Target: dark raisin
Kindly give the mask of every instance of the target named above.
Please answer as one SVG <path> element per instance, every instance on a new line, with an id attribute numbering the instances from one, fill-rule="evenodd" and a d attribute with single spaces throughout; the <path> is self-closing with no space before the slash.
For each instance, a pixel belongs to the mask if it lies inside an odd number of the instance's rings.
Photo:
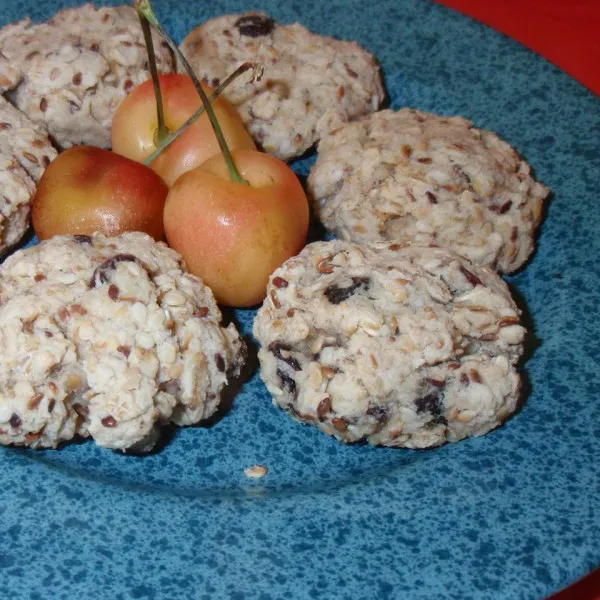
<path id="1" fill-rule="evenodd" d="M 296 384 L 293 378 L 288 375 L 279 369 L 278 368 L 276 372 L 285 390 L 292 394 L 296 394 Z"/>
<path id="2" fill-rule="evenodd" d="M 71 314 L 76 313 L 74 314 L 79 314 L 83 316 L 87 314 L 87 310 L 79 304 L 75 304 L 70 305 L 70 310 Z"/>
<path id="3" fill-rule="evenodd" d="M 332 419 L 332 424 L 335 429 L 341 432 L 343 432 L 347 431 L 348 427 L 348 423 L 344 419 L 339 417 L 336 417 Z"/>
<path id="4" fill-rule="evenodd" d="M 215 362 L 217 369 L 221 372 L 225 372 L 226 365 L 222 355 L 217 353 L 214 358 L 215 358 Z"/>
<path id="5" fill-rule="evenodd" d="M 428 422 L 425 425 L 426 428 L 430 428 L 434 427 L 438 425 L 442 425 L 447 426 L 448 423 L 446 418 L 441 415 L 439 415 L 434 417 Z"/>
<path id="6" fill-rule="evenodd" d="M 106 283 L 110 280 L 109 273 L 115 270 L 119 262 L 139 262 L 137 258 L 130 254 L 119 254 L 107 259 L 96 268 L 89 283 L 90 288 L 98 287 L 100 285 Z"/>
<path id="7" fill-rule="evenodd" d="M 437 198 L 432 192 L 428 191 L 426 191 L 426 195 L 431 204 L 438 204 Z"/>
<path id="8" fill-rule="evenodd" d="M 74 241 L 75 241 L 80 244 L 91 244 L 92 240 L 91 236 L 85 235 L 74 235 L 73 237 Z"/>
<path id="9" fill-rule="evenodd" d="M 422 413 L 427 411 L 431 413 L 432 415 L 437 416 L 441 415 L 443 407 L 442 406 L 442 402 L 440 396 L 436 393 L 431 393 L 423 397 L 416 399 L 415 402 L 417 413 Z"/>
<path id="10" fill-rule="evenodd" d="M 56 402 L 53 398 L 49 400 L 47 409 L 48 411 L 48 413 L 52 413 L 55 407 Z"/>
<path id="11" fill-rule="evenodd" d="M 436 387 L 441 388 L 445 387 L 445 381 L 443 380 L 439 380 L 431 378 L 429 378 L 428 377 L 427 382 Z"/>
<path id="12" fill-rule="evenodd" d="M 377 422 L 384 423 L 390 420 L 390 415 L 388 407 L 374 404 L 375 405 L 370 405 L 366 412 L 369 415 L 374 417 Z"/>
<path id="13" fill-rule="evenodd" d="M 107 415 L 109 416 L 102 418 L 101 422 L 103 426 L 108 428 L 112 428 L 116 427 L 118 423 L 114 417 L 110 415 Z"/>
<path id="14" fill-rule="evenodd" d="M 273 285 L 278 288 L 284 288 L 288 287 L 289 283 L 288 281 L 280 277 L 274 277 L 272 281 Z"/>
<path id="15" fill-rule="evenodd" d="M 370 279 L 365 277 L 352 277 L 352 283 L 350 286 L 342 288 L 334 284 L 325 289 L 324 294 L 331 303 L 337 305 L 351 297 L 359 288 L 368 289 L 370 284 Z"/>
<path id="16" fill-rule="evenodd" d="M 326 415 L 331 411 L 332 405 L 331 400 L 329 396 L 328 396 L 321 400 L 317 408 L 317 414 L 320 420 L 323 420 Z"/>
<path id="17" fill-rule="evenodd" d="M 476 369 L 475 370 L 474 368 L 470 370 L 470 377 L 474 382 L 478 383 L 482 383 L 482 379 L 479 373 Z"/>
<path id="18" fill-rule="evenodd" d="M 274 342 L 269 345 L 269 351 L 273 353 L 276 358 L 286 363 L 295 371 L 300 371 L 301 367 L 298 361 L 294 357 L 290 356 L 286 357 L 282 355 L 281 351 L 291 351 L 291 347 Z"/>
<path id="19" fill-rule="evenodd" d="M 10 426 L 15 429 L 20 427 L 22 423 L 21 419 L 18 414 L 14 413 L 10 416 L 9 422 Z"/>
<path id="20" fill-rule="evenodd" d="M 108 295 L 110 299 L 114 301 L 118 300 L 119 296 L 119 287 L 114 284 L 110 284 L 108 290 Z"/>
<path id="21" fill-rule="evenodd" d="M 238 30 L 241 35 L 254 38 L 257 37 L 265 36 L 271 33 L 275 27 L 275 22 L 268 17 L 261 15 L 246 15 L 239 18 L 234 25 Z"/>

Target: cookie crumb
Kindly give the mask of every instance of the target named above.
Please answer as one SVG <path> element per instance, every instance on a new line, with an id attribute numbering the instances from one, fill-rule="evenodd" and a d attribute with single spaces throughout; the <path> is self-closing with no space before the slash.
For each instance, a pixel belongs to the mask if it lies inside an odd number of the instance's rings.
<path id="1" fill-rule="evenodd" d="M 257 464 L 252 466 L 245 469 L 244 470 L 245 475 L 249 478 L 255 479 L 262 478 L 269 472 L 266 466 Z"/>

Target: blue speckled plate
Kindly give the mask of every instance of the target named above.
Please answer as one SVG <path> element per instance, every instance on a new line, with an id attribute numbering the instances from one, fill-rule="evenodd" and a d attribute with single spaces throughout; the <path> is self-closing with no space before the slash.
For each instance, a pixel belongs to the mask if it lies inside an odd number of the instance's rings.
<path id="1" fill-rule="evenodd" d="M 143 458 L 119 455 L 83 441 L 52 452 L 0 448 L 0 597 L 13 599 L 119 599 L 282 598 L 539 599 L 575 580 L 600 563 L 600 415 L 599 411 L 600 191 L 600 101 L 551 65 L 494 32 L 424 0 L 296 2 L 215 0 L 211 3 L 155 0 L 155 9 L 176 37 L 207 16 L 261 7 L 283 21 L 299 20 L 317 32 L 357 40 L 377 55 L 384 69 L 391 107 L 411 106 L 442 113 L 466 115 L 479 126 L 497 131 L 523 153 L 554 193 L 539 240 L 539 249 L 528 267 L 509 280 L 530 322 L 530 355 L 524 367 L 529 396 L 522 410 L 504 426 L 486 436 L 424 452 L 341 445 L 312 428 L 298 426 L 273 406 L 257 375 L 247 382 L 229 413 L 211 427 L 177 430 L 161 452 Z M 76 2 L 0 1 L 2 23 L 23 17 L 48 18 L 54 10 Z M 243 469 L 257 462 L 267 465 L 270 473 L 262 480 L 247 480 Z M 236 317 L 248 333 L 253 313 L 240 311 Z M 306 173 L 311 159 L 296 164 L 299 173 Z"/>

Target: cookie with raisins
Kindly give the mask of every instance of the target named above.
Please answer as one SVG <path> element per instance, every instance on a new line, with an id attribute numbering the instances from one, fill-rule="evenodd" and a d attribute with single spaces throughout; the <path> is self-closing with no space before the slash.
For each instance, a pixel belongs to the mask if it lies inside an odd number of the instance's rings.
<path id="1" fill-rule="evenodd" d="M 535 233 L 541 219 L 543 203 L 550 190 L 532 178 L 529 165 L 505 142 L 492 132 L 478 129 L 462 117 L 444 117 L 409 109 L 381 111 L 333 131 L 319 142 L 317 159 L 310 172 L 308 187 L 316 214 L 327 228 L 341 238 L 361 242 L 380 241 L 430 243 L 447 246 L 478 264 L 489 266 L 500 272 L 511 273 L 524 265 L 534 248 Z"/>
<path id="2" fill-rule="evenodd" d="M 31 202 L 36 190 L 36 186 L 47 165 L 56 157 L 57 152 L 50 142 L 47 131 L 43 124 L 35 123 L 0 95 L 0 186 L 2 190 L 0 197 L 0 255 L 20 241 L 28 230 L 30 220 Z"/>
<path id="3" fill-rule="evenodd" d="M 263 13 L 247 13 L 224 16 L 210 20 L 192 30 L 183 41 L 181 48 L 197 74 L 215 87 L 244 61 L 259 62 L 264 68 L 264 76 L 258 81 L 247 83 L 242 77 L 227 88 L 225 94 L 237 108 L 243 120 L 258 144 L 266 151 L 285 160 L 301 155 L 332 128 L 357 117 L 377 110 L 383 99 L 383 88 L 378 66 L 373 56 L 355 42 L 342 41 L 313 33 L 298 23 L 286 25 L 279 24 Z"/>
<path id="4" fill-rule="evenodd" d="M 365 441 L 373 445 L 425 448 L 484 434 L 499 425 L 516 410 L 521 382 L 515 366 L 522 353 L 525 330 L 520 323 L 520 313 L 502 279 L 490 269 L 478 266 L 448 250 L 437 247 L 380 243 L 360 245 L 344 240 L 311 243 L 296 257 L 291 258 L 271 276 L 267 296 L 254 321 L 254 335 L 261 345 L 259 353 L 261 376 L 274 401 L 296 421 L 312 425 L 343 442 Z"/>
<path id="5" fill-rule="evenodd" d="M 150 77 L 143 35 L 135 10 L 132 6 L 100 7 L 87 4 L 75 8 L 59 11 L 47 23 L 33 24 L 28 18 L 0 29 L 0 91 L 6 92 L 10 100 L 33 120 L 45 123 L 53 139 L 63 148 L 79 144 L 87 144 L 106 148 L 110 148 L 110 127 L 115 110 L 129 90 Z M 174 68 L 174 59 L 165 43 L 156 35 L 155 42 L 157 65 L 160 72 L 171 72 Z"/>
<path id="6" fill-rule="evenodd" d="M 0 443 L 42 448 L 53 447 L 76 436 L 92 437 L 99 446 L 125 451 L 147 451 L 153 447 L 162 424 L 192 425 L 214 414 L 229 378 L 238 375 L 245 356 L 245 347 L 233 324 L 225 328 L 220 325 L 221 316 L 209 287 L 187 272 L 179 254 L 143 233 L 133 232 L 114 237 L 94 236 L 58 236 L 12 255 L 0 267 L 0 425 Z"/>

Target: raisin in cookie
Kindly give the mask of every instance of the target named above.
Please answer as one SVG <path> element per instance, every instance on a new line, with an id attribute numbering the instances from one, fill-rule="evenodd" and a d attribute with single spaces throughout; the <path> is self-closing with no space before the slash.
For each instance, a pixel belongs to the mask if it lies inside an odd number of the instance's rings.
<path id="1" fill-rule="evenodd" d="M 11 255 L 0 268 L 0 410 L 0 443 L 52 448 L 76 435 L 92 437 L 98 445 L 121 450 L 149 450 L 155 441 L 160 424 L 171 422 L 181 425 L 194 424 L 214 414 L 229 376 L 237 376 L 246 350 L 234 326 L 220 327 L 220 314 L 211 292 L 199 279 L 187 273 L 178 254 L 143 233 L 127 233 L 117 237 L 60 236 Z"/>
<path id="2" fill-rule="evenodd" d="M 240 64 L 246 61 L 256 61 L 264 66 L 264 74 L 261 80 L 250 84 L 240 80 L 233 83 L 225 92 L 229 100 L 236 106 L 251 134 L 266 151 L 286 160 L 302 154 L 331 129 L 353 118 L 376 110 L 383 99 L 383 88 L 375 58 L 354 42 L 342 41 L 312 33 L 299 24 L 279 25 L 263 13 L 246 13 L 215 18 L 193 29 L 183 41 L 181 48 L 196 72 L 210 84 L 216 86 Z"/>
<path id="3" fill-rule="evenodd" d="M 36 186 L 45 168 L 56 156 L 57 152 L 51 144 L 44 126 L 40 124 L 35 124 L 0 95 L 0 186 L 2 190 L 0 197 L 0 255 L 19 242 L 29 227 L 29 220 L 31 201 L 36 190 Z"/>
<path id="4" fill-rule="evenodd" d="M 308 179 L 309 190 L 317 214 L 327 228 L 342 238 L 362 242 L 385 240 L 403 242 L 434 243 L 448 247 L 476 263 L 507 273 L 514 271 L 523 265 L 533 250 L 535 231 L 540 222 L 543 202 L 549 190 L 532 178 L 529 167 L 510 146 L 493 133 L 474 128 L 470 122 L 460 117 L 449 118 L 407 109 L 397 111 L 385 110 L 340 128 L 320 141 L 317 159 Z"/>
<path id="5" fill-rule="evenodd" d="M 135 9 L 129 6 L 97 8 L 90 3 L 76 8 L 60 11 L 46 23 L 34 25 L 27 19 L 4 27 L 0 32 L 0 80 L 11 101 L 32 119 L 45 122 L 51 135 L 59 145 L 65 148 L 77 144 L 86 144 L 109 148 L 110 144 L 110 127 L 113 115 L 118 105 L 130 89 L 150 77 L 142 31 Z M 155 41 L 158 69 L 162 72 L 173 71 L 174 62 L 169 49 L 156 36 Z"/>
<path id="6" fill-rule="evenodd" d="M 514 366 L 521 354 L 525 330 L 519 323 L 519 312 L 504 281 L 490 269 L 477 266 L 447 249 L 425 246 L 378 243 L 361 245 L 344 240 L 311 243 L 296 257 L 288 260 L 271 278 L 266 299 L 254 322 L 254 335 L 260 343 L 261 376 L 276 403 L 299 422 L 310 424 L 346 443 L 363 440 L 375 445 L 422 448 L 487 433 L 515 411 L 519 393 L 519 377 Z"/>

